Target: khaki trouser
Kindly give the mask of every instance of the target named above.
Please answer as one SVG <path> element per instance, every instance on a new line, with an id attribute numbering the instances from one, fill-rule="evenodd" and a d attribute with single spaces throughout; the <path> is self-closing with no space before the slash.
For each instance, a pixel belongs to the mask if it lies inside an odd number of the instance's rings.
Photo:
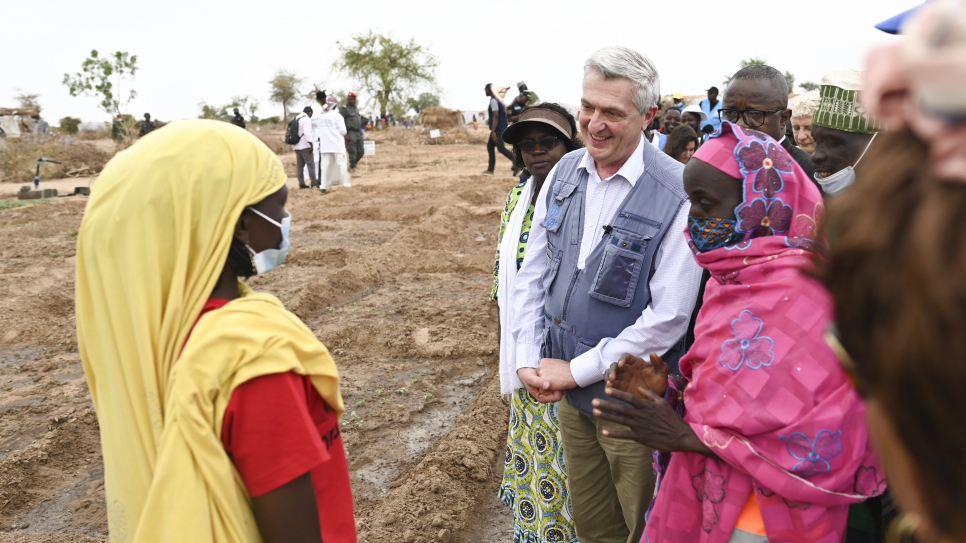
<path id="1" fill-rule="evenodd" d="M 655 483 L 651 450 L 635 442 L 604 437 L 599 431 L 606 429 L 628 429 L 622 425 L 582 414 L 565 399 L 557 403 L 559 420 L 568 471 L 568 480 L 576 530 L 581 543 L 638 543 L 645 526 L 644 517 L 653 495 Z"/>

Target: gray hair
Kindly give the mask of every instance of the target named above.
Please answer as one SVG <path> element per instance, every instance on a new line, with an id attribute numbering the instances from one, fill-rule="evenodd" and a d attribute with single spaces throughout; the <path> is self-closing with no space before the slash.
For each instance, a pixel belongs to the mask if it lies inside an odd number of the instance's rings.
<path id="1" fill-rule="evenodd" d="M 766 81 L 770 83 L 777 92 L 781 95 L 780 99 L 784 102 L 784 106 L 787 107 L 788 96 L 789 90 L 787 81 L 782 73 L 776 69 L 770 66 L 762 64 L 755 64 L 741 69 L 733 75 L 729 83 L 729 88 L 732 83 L 741 80 L 749 80 Z M 728 89 L 726 89 L 725 95 L 727 98 Z"/>
<path id="2" fill-rule="evenodd" d="M 618 46 L 614 46 L 598 50 L 585 62 L 584 71 L 584 77 L 593 72 L 604 79 L 625 78 L 630 80 L 634 84 L 635 92 L 633 96 L 633 101 L 638 110 L 639 114 L 643 114 L 658 103 L 660 95 L 660 80 L 656 69 L 648 57 L 632 49 Z"/>

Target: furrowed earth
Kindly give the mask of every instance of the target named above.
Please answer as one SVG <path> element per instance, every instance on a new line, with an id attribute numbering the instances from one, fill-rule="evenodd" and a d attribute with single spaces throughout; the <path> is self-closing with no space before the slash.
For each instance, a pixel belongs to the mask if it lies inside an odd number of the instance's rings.
<path id="1" fill-rule="evenodd" d="M 499 393 L 497 309 L 488 299 L 501 210 L 508 191 L 515 183 L 507 161 L 500 156 L 496 176 L 480 175 L 486 164 L 483 130 L 444 135 L 442 145 L 429 144 L 427 137 L 397 130 L 377 135 L 377 152 L 352 180 L 352 188 L 335 187 L 327 194 L 296 188 L 293 153 L 281 155 L 289 174 L 292 249 L 283 268 L 248 281 L 254 289 L 275 294 L 315 332 L 337 360 L 347 410 L 341 422 L 350 468 L 360 543 L 512 542 L 512 515 L 496 496 L 502 472 L 508 410 Z M 84 196 L 59 198 L 21 207 L 7 207 L 20 184 L 0 184 L 0 542 L 98 542 L 108 540 L 102 463 L 98 427 L 77 348 L 73 297 L 76 235 L 87 203 Z M 42 180 L 41 186 L 69 192 L 93 179 Z"/>

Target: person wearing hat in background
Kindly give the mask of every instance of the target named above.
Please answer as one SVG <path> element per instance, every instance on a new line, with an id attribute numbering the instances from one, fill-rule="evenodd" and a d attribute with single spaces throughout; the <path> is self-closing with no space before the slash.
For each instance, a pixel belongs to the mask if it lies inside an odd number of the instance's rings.
<path id="1" fill-rule="evenodd" d="M 707 91 L 707 99 L 701 100 L 700 105 L 701 110 L 705 113 L 706 117 L 701 128 L 709 125 L 713 128 L 712 132 L 717 130 L 720 126 L 720 120 L 717 112 L 721 109 L 721 103 L 718 99 L 719 89 L 715 86 L 711 86 Z"/>
<path id="2" fill-rule="evenodd" d="M 859 163 L 871 144 L 879 128 L 877 121 L 869 115 L 859 101 L 862 85 L 862 72 L 854 70 L 839 70 L 823 76 L 820 88 L 820 102 L 813 114 L 811 133 L 816 145 L 811 158 L 815 166 L 814 178 L 826 195 L 838 194 L 853 184 L 855 180 L 854 167 Z"/>
<path id="3" fill-rule="evenodd" d="M 525 180 L 510 191 L 502 215 L 494 269 L 494 282 L 489 299 L 498 301 L 500 320 L 500 368 L 501 394 L 510 396 L 510 416 L 503 478 L 499 493 L 501 500 L 514 510 L 514 541 L 530 541 L 578 543 L 570 509 L 566 470 L 555 403 L 539 403 L 522 385 L 516 373 L 516 345 L 510 332 L 514 312 L 511 298 L 517 273 L 524 260 L 537 197 L 549 172 L 566 153 L 584 147 L 577 137 L 576 120 L 563 107 L 553 103 L 544 103 L 524 110 L 519 121 L 504 131 L 503 140 L 512 147 L 517 166 L 524 170 Z"/>
<path id="4" fill-rule="evenodd" d="M 522 113 L 528 106 L 528 93 L 525 91 L 517 95 L 507 108 L 508 122 L 512 124 L 518 122 Z"/>
<path id="5" fill-rule="evenodd" d="M 349 156 L 349 172 L 353 175 L 357 175 L 356 167 L 359 161 L 364 155 L 364 134 L 362 130 L 362 120 L 361 115 L 357 107 L 357 94 L 353 92 L 348 93 L 345 106 L 340 107 L 339 112 L 343 118 L 347 130 L 346 145 Z"/>
<path id="6" fill-rule="evenodd" d="M 704 140 L 704 135 L 700 128 L 708 119 L 707 114 L 702 110 L 700 106 L 692 104 L 684 108 L 681 114 L 682 124 L 690 126 L 698 139 L 699 146 Z"/>
<path id="7" fill-rule="evenodd" d="M 813 90 L 800 95 L 793 100 L 791 104 L 792 113 L 791 122 L 795 143 L 803 150 L 811 154 L 815 151 L 815 141 L 811 134 L 812 122 L 812 116 L 820 101 L 819 90 Z"/>
<path id="8" fill-rule="evenodd" d="M 534 105 L 539 103 L 539 99 L 538 95 L 534 92 L 529 90 L 527 84 L 523 81 L 517 82 L 517 85 L 520 95 L 526 95 L 527 99 L 527 105 Z"/>
<path id="9" fill-rule="evenodd" d="M 677 109 L 678 111 L 682 111 L 684 108 L 683 98 L 683 94 L 679 92 L 675 92 L 672 96 L 673 103 L 670 107 Z"/>
<path id="10" fill-rule="evenodd" d="M 503 132 L 507 129 L 508 123 L 506 107 L 501 98 L 502 94 L 509 88 L 496 90 L 491 82 L 485 85 L 485 93 L 490 98 L 488 108 L 488 126 L 490 130 L 490 134 L 487 140 L 488 168 L 481 173 L 493 176 L 496 164 L 496 150 L 513 162 L 515 160 L 512 154 L 506 148 L 502 139 Z M 518 174 L 518 169 L 514 163 L 512 167 L 514 177 Z"/>
<path id="11" fill-rule="evenodd" d="M 152 131 L 156 129 L 156 125 L 151 119 L 150 113 L 144 113 L 144 120 L 140 124 L 139 133 L 139 137 L 143 137 Z"/>

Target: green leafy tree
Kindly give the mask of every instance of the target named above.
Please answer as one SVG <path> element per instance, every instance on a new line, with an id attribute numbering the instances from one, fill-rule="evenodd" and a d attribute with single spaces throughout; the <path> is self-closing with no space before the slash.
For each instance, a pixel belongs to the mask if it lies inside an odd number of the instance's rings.
<path id="1" fill-rule="evenodd" d="M 289 111 L 289 107 L 301 94 L 298 89 L 303 84 L 304 79 L 299 77 L 292 71 L 282 70 L 278 70 L 273 78 L 269 82 L 271 88 L 270 101 L 283 105 L 283 118 L 288 120 Z"/>
<path id="2" fill-rule="evenodd" d="M 214 106 L 208 104 L 204 102 L 198 104 L 201 109 L 201 112 L 198 118 L 203 119 L 220 119 L 219 114 L 218 108 Z"/>
<path id="3" fill-rule="evenodd" d="M 408 99 L 406 103 L 407 108 L 412 109 L 418 116 L 424 109 L 432 107 L 438 107 L 440 104 L 440 98 L 435 94 L 427 92 L 423 92 L 417 97 Z"/>
<path id="4" fill-rule="evenodd" d="M 802 88 L 804 92 L 808 92 L 814 90 L 818 90 L 820 87 L 820 85 L 816 83 L 810 81 L 806 81 L 799 84 L 800 88 Z"/>
<path id="5" fill-rule="evenodd" d="M 60 118 L 59 125 L 61 131 L 67 134 L 72 135 L 77 133 L 81 122 L 79 118 L 68 117 Z"/>
<path id="6" fill-rule="evenodd" d="M 369 95 L 373 96 L 382 116 L 387 115 L 393 102 L 404 103 L 407 96 L 413 94 L 414 88 L 424 85 L 436 85 L 435 73 L 439 63 L 435 56 L 412 39 L 407 42 L 396 41 L 389 37 L 371 32 L 354 36 L 351 43 L 345 44 L 337 42 L 339 57 L 334 63 L 335 69 L 357 80 Z"/>
<path id="7" fill-rule="evenodd" d="M 795 85 L 795 76 L 791 72 L 787 71 L 783 74 L 786 81 L 789 94 L 792 93 Z"/>
<path id="8" fill-rule="evenodd" d="M 16 89 L 18 93 L 15 97 L 18 103 L 18 108 L 22 110 L 41 110 L 41 107 L 38 100 L 40 95 L 38 94 L 31 94 L 25 93 L 19 89 Z"/>
<path id="9" fill-rule="evenodd" d="M 72 76 L 65 73 L 62 82 L 67 87 L 72 97 L 84 95 L 101 98 L 100 106 L 106 112 L 112 114 L 120 114 L 122 108 L 126 108 L 127 104 L 137 96 L 135 89 L 129 89 L 125 95 L 122 85 L 126 80 L 133 79 L 137 71 L 137 56 L 124 52 L 118 51 L 105 57 L 101 57 L 97 50 L 92 50 L 90 56 L 82 64 L 81 71 Z"/>

